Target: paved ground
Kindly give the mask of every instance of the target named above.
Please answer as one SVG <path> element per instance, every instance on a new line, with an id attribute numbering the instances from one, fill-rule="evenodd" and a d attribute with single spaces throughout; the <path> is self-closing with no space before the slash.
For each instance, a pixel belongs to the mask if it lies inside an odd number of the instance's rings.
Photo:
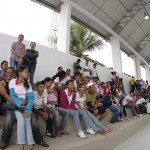
<path id="1" fill-rule="evenodd" d="M 117 147 L 112 150 L 150 150 L 150 124 L 148 125 L 141 130 L 135 134 L 130 138 L 123 143 Z"/>
<path id="2" fill-rule="evenodd" d="M 44 137 L 45 141 L 51 146 L 48 148 L 44 148 L 40 146 L 35 145 L 35 150 L 45 150 L 43 149 L 54 150 L 91 150 L 94 144 L 95 149 L 112 150 L 150 150 L 150 124 L 150 116 L 146 114 L 146 116 L 136 119 L 129 119 L 131 120 L 125 122 L 117 123 L 113 126 L 115 127 L 114 132 L 110 133 L 109 135 L 103 136 L 99 134 L 95 135 L 86 135 L 89 137 L 86 139 L 81 139 L 77 137 L 75 132 L 71 133 L 71 135 L 66 135 L 62 137 L 59 137 L 55 139 L 47 138 L 49 137 Z M 18 146 L 14 143 L 16 143 L 16 130 L 14 130 L 13 133 L 11 140 L 10 145 L 7 149 L 8 150 L 17 150 Z M 26 146 L 25 150 L 29 149 Z M 141 131 L 142 126 L 144 126 L 144 127 Z M 116 148 L 116 145 L 120 145 L 118 146 Z M 2 129 L 0 132 L 1 133 Z"/>

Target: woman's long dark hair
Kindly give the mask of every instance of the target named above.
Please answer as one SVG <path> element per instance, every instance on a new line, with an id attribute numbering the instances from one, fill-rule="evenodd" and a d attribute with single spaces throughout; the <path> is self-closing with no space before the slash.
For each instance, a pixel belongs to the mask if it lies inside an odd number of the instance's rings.
<path id="1" fill-rule="evenodd" d="M 21 72 L 25 70 L 26 68 L 27 70 L 27 67 L 23 65 L 19 66 L 16 70 L 16 77 L 19 78 L 19 72 Z M 24 84 L 23 84 L 26 89 L 29 89 L 30 86 L 27 79 L 24 79 Z"/>

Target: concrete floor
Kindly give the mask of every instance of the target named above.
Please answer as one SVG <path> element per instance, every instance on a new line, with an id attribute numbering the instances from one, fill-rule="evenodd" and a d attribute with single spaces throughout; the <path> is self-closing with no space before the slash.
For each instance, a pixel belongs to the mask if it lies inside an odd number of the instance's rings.
<path id="1" fill-rule="evenodd" d="M 52 139 L 48 137 L 44 137 L 44 140 L 51 146 L 48 148 L 44 148 L 40 146 L 36 145 L 35 146 L 35 150 L 44 150 L 42 149 L 53 150 L 91 150 L 94 146 L 94 150 L 98 149 L 109 150 L 149 150 L 150 144 L 150 118 L 149 114 L 144 116 L 137 119 L 129 119 L 131 120 L 125 122 L 117 123 L 114 125 L 114 132 L 110 133 L 109 135 L 103 136 L 99 134 L 95 135 L 86 135 L 89 137 L 86 139 L 81 139 L 77 137 L 75 132 L 72 132 L 71 135 L 67 136 L 67 135 L 60 138 Z M 17 150 L 18 148 L 17 144 L 16 143 L 16 131 L 14 131 L 12 138 L 13 139 L 11 143 L 7 149 L 8 150 Z M 26 145 L 25 150 L 27 150 L 28 149 Z M 143 125 L 145 127 L 142 129 Z M 1 132 L 0 130 L 0 134 L 1 136 Z"/>
<path id="2" fill-rule="evenodd" d="M 150 124 L 146 126 L 141 130 L 135 134 L 130 138 L 123 143 L 118 146 L 112 150 L 150 150 Z"/>

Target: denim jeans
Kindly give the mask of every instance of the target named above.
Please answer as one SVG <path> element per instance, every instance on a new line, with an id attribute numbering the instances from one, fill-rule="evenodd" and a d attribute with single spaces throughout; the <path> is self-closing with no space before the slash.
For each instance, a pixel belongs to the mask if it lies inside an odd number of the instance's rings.
<path id="1" fill-rule="evenodd" d="M 70 116 L 73 117 L 74 123 L 76 127 L 77 131 L 77 132 L 82 131 L 79 119 L 79 115 L 78 111 L 73 110 L 69 109 L 66 110 L 68 111 Z"/>
<path id="2" fill-rule="evenodd" d="M 10 67 L 14 67 L 12 68 L 17 69 L 18 65 L 18 62 L 14 60 L 10 59 Z"/>
<path id="3" fill-rule="evenodd" d="M 90 126 L 93 130 L 93 131 L 97 132 L 102 130 L 106 128 L 105 127 L 100 121 L 98 121 L 96 117 L 88 111 L 88 115 Z"/>
<path id="4" fill-rule="evenodd" d="M 49 111 L 48 113 L 48 119 L 46 121 L 46 131 L 52 134 L 54 134 L 54 130 L 53 126 L 54 126 L 53 120 L 53 116 Z M 36 119 L 38 119 L 38 114 L 34 112 L 36 115 Z M 39 110 L 43 112 L 45 111 L 42 109 L 37 109 Z"/>
<path id="5" fill-rule="evenodd" d="M 55 130 L 56 133 L 59 129 L 60 131 L 64 130 L 65 127 L 69 116 L 69 112 L 66 110 L 62 108 L 56 107 L 54 109 L 49 107 L 47 109 L 49 113 L 50 113 L 54 116 L 53 117 L 54 122 Z M 59 124 L 59 115 L 61 115 L 62 119 L 61 118 L 60 127 Z"/>
<path id="6" fill-rule="evenodd" d="M 17 143 L 20 144 L 26 144 L 26 140 L 28 145 L 33 144 L 34 144 L 33 136 L 31 126 L 31 122 L 30 124 L 31 117 L 29 118 L 25 118 L 23 113 L 20 112 L 15 110 L 15 114 L 17 119 Z"/>
<path id="7" fill-rule="evenodd" d="M 33 112 L 32 111 L 31 118 L 31 123 L 33 135 L 34 140 L 36 144 L 41 144 L 43 142 L 43 138 L 41 133 L 40 130 L 37 118 L 36 119 L 36 114 Z"/>
<path id="8" fill-rule="evenodd" d="M 2 107 L 6 109 L 7 110 L 2 109 L 5 111 L 6 111 L 5 116 L 4 122 L 2 135 L 1 138 L 1 144 L 8 145 L 9 143 L 9 141 L 10 139 L 13 126 L 14 123 L 16 119 L 15 115 L 12 110 L 10 110 L 6 108 L 6 105 L 8 106 L 7 102 L 6 104 L 5 107 Z M 33 135 L 34 139 L 36 143 L 37 144 L 41 144 L 43 142 L 43 138 L 41 132 L 40 134 L 40 129 L 36 118 L 36 114 L 33 112 L 32 111 L 31 118 L 31 123 Z"/>
<path id="9" fill-rule="evenodd" d="M 11 136 L 13 125 L 15 120 L 15 116 L 11 110 L 6 110 L 8 111 L 4 110 L 6 111 L 5 116 L 4 122 L 3 129 L 1 137 L 1 144 L 4 145 L 8 145 L 9 143 L 10 138 Z"/>
<path id="10" fill-rule="evenodd" d="M 90 125 L 89 121 L 88 116 L 85 110 L 78 109 L 78 112 L 80 116 L 81 116 L 83 121 L 86 128 L 87 129 L 91 128 L 90 127 Z"/>
<path id="11" fill-rule="evenodd" d="M 33 86 L 34 74 L 36 67 L 36 65 L 27 65 L 27 66 L 29 73 L 30 84 Z"/>
<path id="12" fill-rule="evenodd" d="M 145 114 L 146 112 L 146 105 L 144 104 L 139 104 L 138 106 L 140 113 Z"/>
<path id="13" fill-rule="evenodd" d="M 109 107 L 109 108 L 112 113 L 113 111 L 113 115 L 111 119 L 111 120 L 115 121 L 118 117 L 120 114 L 120 109 L 112 105 Z"/>

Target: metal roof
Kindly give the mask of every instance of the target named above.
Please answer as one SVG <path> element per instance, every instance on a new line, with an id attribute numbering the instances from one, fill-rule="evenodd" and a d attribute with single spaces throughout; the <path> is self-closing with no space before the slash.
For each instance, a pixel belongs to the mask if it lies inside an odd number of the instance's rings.
<path id="1" fill-rule="evenodd" d="M 144 12 L 143 5 L 146 9 L 148 14 L 150 14 L 150 0 L 72 0 L 72 1 L 80 6 L 85 9 L 107 25 L 114 31 L 124 39 L 135 51 L 143 57 L 146 62 L 150 64 L 150 49 L 149 51 L 150 45 L 150 19 L 145 21 L 144 16 Z M 109 40 L 111 36 L 111 34 L 105 29 L 89 18 L 85 15 L 80 13 L 80 12 L 73 8 L 72 9 L 72 19 L 73 19 L 83 24 L 101 36 L 105 39 Z M 59 11 L 62 3 L 60 0 L 32 0 L 54 10 Z M 121 44 L 121 49 L 130 55 L 133 55 L 133 52 L 127 47 L 123 44 Z"/>

